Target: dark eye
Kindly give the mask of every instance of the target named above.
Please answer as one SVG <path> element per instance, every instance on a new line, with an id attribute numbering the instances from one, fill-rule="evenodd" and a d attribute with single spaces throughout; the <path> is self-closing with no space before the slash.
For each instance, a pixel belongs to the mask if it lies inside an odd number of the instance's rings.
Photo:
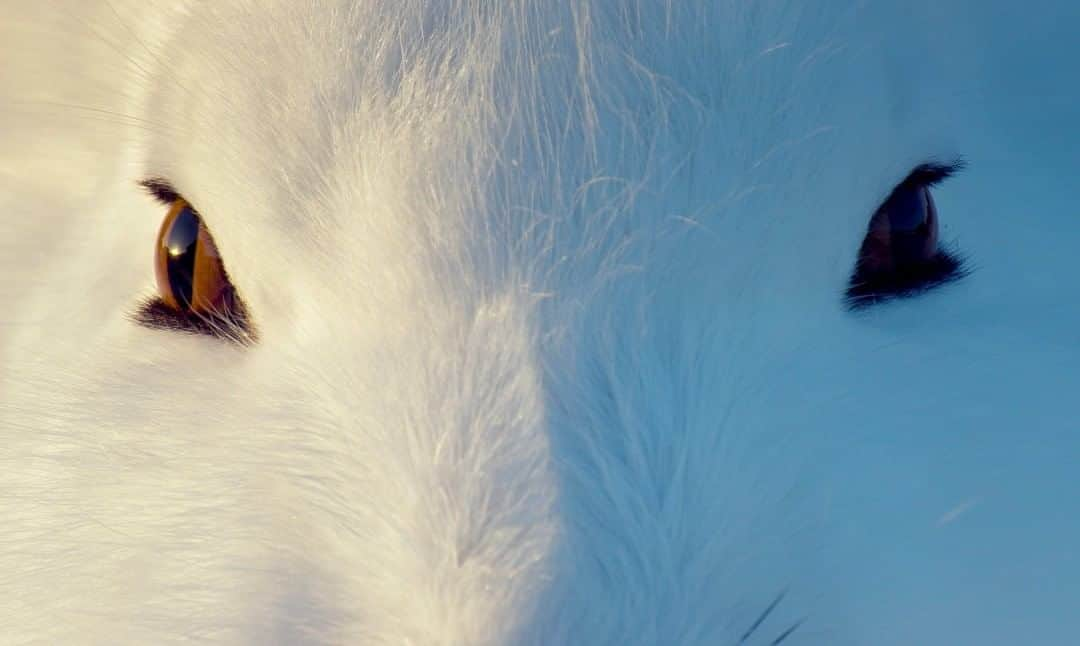
<path id="1" fill-rule="evenodd" d="M 930 189 L 962 168 L 961 161 L 949 165 L 927 164 L 917 167 L 897 186 L 871 217 L 846 294 L 848 306 L 852 309 L 862 308 L 888 299 L 908 297 L 961 278 L 966 273 L 961 259 L 953 252 L 942 247 L 939 238 L 939 217 Z"/>
<path id="2" fill-rule="evenodd" d="M 150 327 L 207 334 L 241 342 L 250 342 L 253 338 L 245 309 L 228 277 L 216 244 L 198 212 L 166 184 L 158 179 L 143 184 L 170 208 L 160 228 L 155 247 L 155 269 L 158 297 L 144 304 L 134 316 L 139 323 Z"/>

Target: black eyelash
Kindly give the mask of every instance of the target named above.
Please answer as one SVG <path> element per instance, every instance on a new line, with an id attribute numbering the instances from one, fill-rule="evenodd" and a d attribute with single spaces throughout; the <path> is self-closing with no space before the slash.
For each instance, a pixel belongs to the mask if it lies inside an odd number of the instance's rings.
<path id="1" fill-rule="evenodd" d="M 890 300 L 911 297 L 928 291 L 940 286 L 960 280 L 970 273 L 966 257 L 953 249 L 941 251 L 928 262 L 905 271 L 896 273 L 886 278 L 877 277 L 872 281 L 853 282 L 844 294 L 848 310 L 857 311 Z"/>
<path id="2" fill-rule="evenodd" d="M 252 343 L 257 339 L 241 301 L 237 300 L 233 309 L 211 316 L 202 315 L 176 310 L 170 307 L 158 297 L 146 299 L 130 317 L 138 324 L 148 328 L 194 334 L 207 335 L 244 345 Z"/>
<path id="3" fill-rule="evenodd" d="M 961 157 L 949 163 L 927 163 L 916 166 L 894 191 L 902 187 L 920 186 L 926 188 L 930 188 L 936 186 L 966 169 L 967 163 Z"/>
<path id="4" fill-rule="evenodd" d="M 169 181 L 159 177 L 153 177 L 139 182 L 139 185 L 159 201 L 165 205 L 169 205 L 181 197 Z"/>

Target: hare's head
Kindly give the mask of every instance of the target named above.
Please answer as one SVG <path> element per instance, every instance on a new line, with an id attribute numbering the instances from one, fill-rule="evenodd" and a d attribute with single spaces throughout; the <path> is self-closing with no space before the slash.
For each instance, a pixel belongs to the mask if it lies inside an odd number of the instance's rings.
<path id="1" fill-rule="evenodd" d="M 1080 385 L 1075 213 L 1077 9 L 1065 1 L 1044 14 L 1006 2 L 918 2 L 893 9 L 864 3 L 531 1 L 125 2 L 7 10 L 20 16 L 1 32 L 0 121 L 0 191 L 4 311 L 0 316 L 0 587 L 15 642 L 520 644 L 931 644 L 1052 642 L 1078 628 L 1068 600 L 1080 595 L 1079 526 L 1072 508 L 1080 443 L 1072 394 Z"/>

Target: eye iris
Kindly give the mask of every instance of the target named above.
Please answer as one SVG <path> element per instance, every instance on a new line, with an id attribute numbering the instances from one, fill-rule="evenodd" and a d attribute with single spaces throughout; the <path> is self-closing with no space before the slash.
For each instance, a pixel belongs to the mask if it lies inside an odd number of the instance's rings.
<path id="1" fill-rule="evenodd" d="M 225 312 L 231 305 L 231 291 L 213 241 L 198 215 L 183 199 L 177 199 L 172 206 L 160 230 L 156 254 L 156 276 L 159 293 L 167 305 L 181 311 L 204 314 Z"/>
<path id="2" fill-rule="evenodd" d="M 925 187 L 904 187 L 896 192 L 887 203 L 882 206 L 871 221 L 860 257 L 859 268 L 862 273 L 872 275 L 901 271 L 925 262 L 934 256 L 937 250 L 937 231 L 936 210 L 929 192 Z"/>

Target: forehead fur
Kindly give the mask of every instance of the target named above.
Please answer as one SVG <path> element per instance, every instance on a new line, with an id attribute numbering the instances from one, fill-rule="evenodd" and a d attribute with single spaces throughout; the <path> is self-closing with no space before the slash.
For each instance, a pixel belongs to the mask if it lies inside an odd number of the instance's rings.
<path id="1" fill-rule="evenodd" d="M 199 5 L 178 20 L 165 48 L 170 52 L 146 108 L 185 135 L 149 137 L 147 172 L 169 176 L 207 217 L 241 287 L 260 310 L 327 319 L 306 303 L 314 281 L 362 312 L 410 310 L 417 303 L 484 299 L 483 294 L 523 293 L 528 301 L 558 292 L 556 321 L 620 276 L 634 275 L 628 296 L 647 308 L 657 292 L 682 294 L 687 302 L 778 294 L 831 307 L 851 261 L 864 216 L 912 164 L 953 152 L 939 142 L 942 110 L 897 111 L 896 102 L 918 100 L 893 88 L 908 75 L 893 70 L 866 44 L 880 42 L 882 11 L 842 5 L 809 12 L 793 3 L 694 3 L 680 7 L 641 3 L 578 2 L 562 7 L 519 1 L 507 3 L 326 2 L 316 12 L 290 3 Z M 694 316 L 670 304 L 654 311 L 709 326 L 715 308 L 693 307 Z M 739 288 L 748 265 L 771 290 L 751 293 Z M 874 171 L 853 176 L 844 169 L 853 158 Z M 265 255 L 288 260 L 280 265 L 263 262 Z M 233 243 L 255 237 L 258 245 Z"/>
<path id="2" fill-rule="evenodd" d="M 183 130 L 185 138 L 151 142 L 150 167 L 189 188 L 205 213 L 229 206 L 238 186 L 253 186 L 244 221 L 265 223 L 290 241 L 309 240 L 322 249 L 380 238 L 393 221 L 393 234 L 437 238 L 457 250 L 470 243 L 502 248 L 525 237 L 546 245 L 553 226 L 572 231 L 560 245 L 579 239 L 583 227 L 602 218 L 624 230 L 671 228 L 676 218 L 708 224 L 723 216 L 755 220 L 783 218 L 783 197 L 829 180 L 828 168 L 811 168 L 807 160 L 835 156 L 884 159 L 873 151 L 896 148 L 866 117 L 853 126 L 854 104 L 875 123 L 888 122 L 890 106 L 878 62 L 864 50 L 855 9 L 845 6 L 810 13 L 788 4 L 694 3 L 686 8 L 642 3 L 576 3 L 555 9 L 543 3 L 365 3 L 326 2 L 316 12 L 290 4 L 200 6 L 178 22 L 164 75 L 174 80 L 152 91 L 150 109 Z M 883 188 L 894 168 L 879 161 Z M 838 79 L 855 77 L 863 81 L 850 91 Z M 287 70 L 265 62 L 290 60 Z M 534 249 L 522 261 L 538 263 Z M 754 195 L 766 182 L 776 189 Z M 795 227 L 809 218 L 789 218 Z"/>

